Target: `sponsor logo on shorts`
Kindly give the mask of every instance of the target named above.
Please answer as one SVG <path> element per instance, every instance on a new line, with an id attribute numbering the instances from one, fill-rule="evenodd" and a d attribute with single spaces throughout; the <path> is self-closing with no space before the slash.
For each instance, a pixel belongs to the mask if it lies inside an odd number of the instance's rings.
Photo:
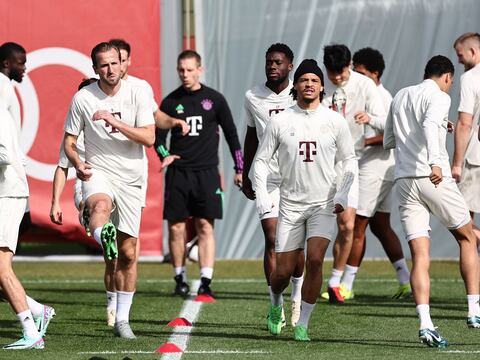
<path id="1" fill-rule="evenodd" d="M 209 99 L 205 99 L 201 101 L 201 104 L 204 110 L 207 111 L 211 110 L 213 106 L 213 101 Z"/>
<path id="2" fill-rule="evenodd" d="M 317 154 L 316 149 L 317 146 L 316 141 L 300 141 L 299 144 L 299 155 L 304 156 L 306 158 L 302 161 L 305 162 L 311 162 L 315 161 L 310 157 Z"/>

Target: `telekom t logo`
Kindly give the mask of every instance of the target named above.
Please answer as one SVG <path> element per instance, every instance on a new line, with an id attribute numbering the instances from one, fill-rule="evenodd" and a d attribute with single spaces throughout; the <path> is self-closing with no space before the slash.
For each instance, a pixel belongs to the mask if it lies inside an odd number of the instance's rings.
<path id="1" fill-rule="evenodd" d="M 299 155 L 305 156 L 305 158 L 302 162 L 313 162 L 312 158 L 310 157 L 317 154 L 316 147 L 316 141 L 300 141 L 299 144 Z"/>
<path id="2" fill-rule="evenodd" d="M 189 116 L 191 117 L 186 117 L 186 121 L 190 128 L 189 136 L 199 136 L 199 131 L 203 128 L 202 123 L 203 121 L 202 116 Z"/>
<path id="3" fill-rule="evenodd" d="M 283 108 L 278 108 L 276 109 L 269 109 L 269 117 L 273 116 L 271 115 L 273 114 L 277 114 L 284 110 Z"/>

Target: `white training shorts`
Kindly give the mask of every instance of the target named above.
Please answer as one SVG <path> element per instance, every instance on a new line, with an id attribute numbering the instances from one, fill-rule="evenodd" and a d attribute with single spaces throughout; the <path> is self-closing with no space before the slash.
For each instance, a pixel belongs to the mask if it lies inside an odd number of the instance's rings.
<path id="1" fill-rule="evenodd" d="M 458 185 L 459 189 L 463 196 L 468 207 L 469 211 L 476 213 L 480 213 L 480 186 L 479 188 L 480 180 L 480 166 L 469 165 L 467 161 L 465 163 L 460 181 Z"/>
<path id="2" fill-rule="evenodd" d="M 102 173 L 98 171 L 92 171 L 92 175 L 90 179 L 82 182 L 82 191 L 84 195 L 84 199 L 86 202 L 91 195 L 101 193 L 108 195 L 112 200 L 112 204 L 115 208 L 111 215 L 111 220 L 118 230 L 133 237 L 138 238 L 141 219 L 142 199 L 142 190 L 141 186 L 125 184 L 117 181 L 113 181 L 109 179 Z"/>
<path id="3" fill-rule="evenodd" d="M 5 247 L 15 253 L 17 248 L 19 228 L 21 222 L 24 215 L 27 204 L 27 197 L 0 197 L 0 247 Z"/>
<path id="4" fill-rule="evenodd" d="M 325 208 L 311 206 L 303 206 L 296 208 L 290 207 L 287 210 L 283 205 L 280 209 L 276 233 L 275 248 L 275 252 L 286 252 L 305 248 L 305 241 L 313 237 L 320 237 L 332 241 L 336 230 L 336 219 L 332 206 Z"/>
<path id="5" fill-rule="evenodd" d="M 358 215 L 370 218 L 377 212 L 391 213 L 392 197 L 392 190 L 394 183 L 393 181 L 388 181 L 377 175 L 370 172 L 360 172 L 359 177 L 359 190 L 358 205 L 356 213 Z"/>
<path id="6" fill-rule="evenodd" d="M 273 205 L 271 211 L 260 216 L 260 220 L 262 220 L 270 218 L 278 218 L 279 214 L 280 193 L 280 189 L 279 187 L 275 187 L 269 188 L 267 186 L 269 193 L 269 197 Z"/>
<path id="7" fill-rule="evenodd" d="M 351 186 L 348 194 L 347 207 L 356 209 L 358 208 L 359 198 L 359 182 L 358 169 L 356 170 L 353 182 Z M 337 183 L 337 186 L 341 183 L 342 179 L 343 171 L 343 167 L 342 162 L 337 162 L 335 165 L 335 170 L 337 175 L 336 179 Z"/>
<path id="8" fill-rule="evenodd" d="M 469 223 L 471 219 L 465 201 L 452 177 L 444 177 L 441 183 L 436 188 L 426 176 L 421 178 L 405 178 L 397 179 L 396 184 L 396 193 L 398 198 L 401 222 L 408 241 L 421 237 L 429 237 L 429 232 L 431 229 L 429 225 L 430 213 L 437 217 L 442 224 L 450 230 L 457 229 Z"/>

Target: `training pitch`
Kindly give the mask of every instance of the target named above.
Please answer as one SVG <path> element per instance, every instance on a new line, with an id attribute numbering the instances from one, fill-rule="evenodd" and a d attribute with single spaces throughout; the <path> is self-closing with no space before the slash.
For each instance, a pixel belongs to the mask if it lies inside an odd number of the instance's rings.
<path id="1" fill-rule="evenodd" d="M 200 303 L 171 296 L 173 285 L 171 265 L 146 263 L 139 266 L 139 278 L 131 314 L 131 326 L 138 338 L 132 341 L 116 338 L 105 322 L 105 294 L 103 284 L 103 267 L 101 263 L 34 263 L 15 262 L 14 267 L 29 294 L 36 299 L 55 307 L 57 314 L 49 326 L 44 350 L 12 351 L 0 351 L 0 359 L 249 359 L 342 359 L 403 358 L 427 359 L 474 358 L 480 356 L 480 330 L 468 329 L 465 320 L 467 306 L 463 285 L 456 262 L 433 262 L 431 268 L 431 312 L 434 323 L 451 345 L 441 350 L 428 348 L 418 342 L 418 323 L 413 299 L 401 300 L 390 299 L 397 285 L 391 265 L 385 261 L 370 261 L 363 264 L 355 284 L 355 299 L 342 306 L 332 306 L 319 299 L 310 322 L 309 333 L 312 341 L 308 343 L 293 342 L 293 329 L 288 325 L 279 336 L 271 336 L 266 329 L 266 314 L 269 302 L 260 261 L 218 261 L 212 287 L 217 296 L 216 303 Z M 19 338 L 22 329 L 7 303 L 0 303 L 0 342 L 2 346 Z M 181 353 L 160 353 L 155 351 L 165 343 L 175 343 L 185 350 Z M 167 324 L 179 316 L 191 319 L 193 326 L 172 327 Z M 193 282 L 199 277 L 197 264 L 188 267 L 189 282 Z M 324 266 L 324 278 L 328 277 L 332 265 L 328 261 Z M 285 296 L 286 314 L 289 320 L 289 297 Z"/>

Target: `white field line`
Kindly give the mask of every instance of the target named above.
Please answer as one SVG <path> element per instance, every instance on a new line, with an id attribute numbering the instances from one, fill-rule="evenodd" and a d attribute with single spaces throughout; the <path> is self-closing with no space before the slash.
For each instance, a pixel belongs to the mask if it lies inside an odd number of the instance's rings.
<path id="1" fill-rule="evenodd" d="M 194 354 L 252 354 L 271 354 L 272 352 L 261 350 L 239 351 L 241 350 L 216 350 L 194 351 L 190 351 L 188 350 L 183 353 Z M 135 351 L 124 350 L 122 351 L 101 351 L 97 352 L 93 351 L 85 352 L 79 352 L 76 354 L 83 355 L 107 355 L 126 354 L 124 355 L 133 354 L 157 354 L 153 351 L 143 351 L 139 350 Z"/>
<path id="2" fill-rule="evenodd" d="M 200 280 L 194 280 L 191 287 L 190 299 L 185 301 L 181 311 L 178 317 L 184 318 L 190 322 L 193 326 L 177 326 L 173 328 L 173 332 L 167 342 L 174 344 L 183 351 L 186 351 L 190 334 L 193 329 L 196 320 L 200 312 L 203 302 L 197 302 L 193 300 L 200 284 Z M 177 353 L 166 353 L 162 355 L 161 359 L 168 360 L 178 360 L 182 358 L 183 352 Z"/>
<path id="3" fill-rule="evenodd" d="M 21 279 L 22 284 L 102 284 L 104 283 L 103 279 L 77 279 L 73 280 L 65 279 Z M 266 281 L 262 279 L 242 278 L 231 278 L 229 279 L 214 279 L 213 283 L 263 283 Z M 354 282 L 367 283 L 396 283 L 398 280 L 391 278 L 365 278 L 367 279 L 357 278 Z M 462 278 L 436 278 L 429 280 L 433 283 L 462 283 Z M 172 283 L 172 280 L 168 279 L 138 279 L 137 283 L 153 284 L 158 283 Z"/>
<path id="4" fill-rule="evenodd" d="M 480 350 L 443 350 L 445 351 L 441 350 L 443 351 L 438 351 L 439 354 L 443 353 L 456 354 L 480 354 Z"/>

